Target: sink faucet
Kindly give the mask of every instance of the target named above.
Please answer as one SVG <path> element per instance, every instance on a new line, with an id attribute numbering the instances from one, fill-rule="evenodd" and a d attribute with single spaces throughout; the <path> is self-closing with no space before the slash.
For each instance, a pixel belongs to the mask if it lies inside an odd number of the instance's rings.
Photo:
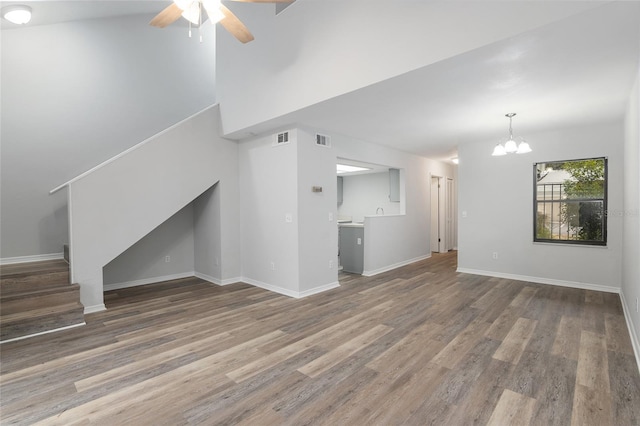
<path id="1" fill-rule="evenodd" d="M 377 212 L 381 211 L 382 215 L 384 215 L 384 209 L 382 207 L 378 207 L 376 210 L 376 215 L 380 213 Z"/>

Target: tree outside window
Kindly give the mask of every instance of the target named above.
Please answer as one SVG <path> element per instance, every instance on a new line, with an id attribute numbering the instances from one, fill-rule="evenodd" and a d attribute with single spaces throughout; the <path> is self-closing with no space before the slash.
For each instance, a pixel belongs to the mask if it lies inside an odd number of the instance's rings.
<path id="1" fill-rule="evenodd" d="M 598 245 L 606 245 L 607 158 L 592 158 L 588 159 L 548 162 L 534 164 L 535 182 L 535 200 L 534 241 Z"/>

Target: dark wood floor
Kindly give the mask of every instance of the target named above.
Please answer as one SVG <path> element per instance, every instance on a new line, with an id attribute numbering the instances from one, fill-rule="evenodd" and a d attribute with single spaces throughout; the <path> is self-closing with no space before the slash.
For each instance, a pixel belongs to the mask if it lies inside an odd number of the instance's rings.
<path id="1" fill-rule="evenodd" d="M 218 287 L 193 278 L 106 293 L 107 311 L 87 316 L 87 326 L 2 345 L 1 392 L 2 424 L 105 424 L 109 425 L 212 424 L 441 425 L 485 424 L 502 425 L 638 425 L 640 420 L 640 379 L 618 295 L 455 273 L 456 253 L 449 253 L 370 278 L 341 274 L 341 288 L 298 300 L 242 284 Z"/>

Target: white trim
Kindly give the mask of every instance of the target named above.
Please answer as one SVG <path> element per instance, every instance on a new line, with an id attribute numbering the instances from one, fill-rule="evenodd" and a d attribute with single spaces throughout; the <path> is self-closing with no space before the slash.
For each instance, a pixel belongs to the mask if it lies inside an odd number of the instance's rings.
<path id="1" fill-rule="evenodd" d="M 228 285 L 242 282 L 242 278 L 240 277 L 236 277 L 234 278 L 223 279 L 220 285 L 224 286 Z"/>
<path id="2" fill-rule="evenodd" d="M 302 298 L 326 291 L 334 288 L 339 287 L 339 283 L 335 282 L 325 285 L 311 289 L 307 290 L 301 292 L 287 289 L 269 284 L 257 280 L 249 279 L 251 278 L 242 277 L 239 281 L 270 291 L 290 297 L 298 299 Z"/>
<path id="3" fill-rule="evenodd" d="M 196 274 L 192 271 L 180 273 L 163 276 L 147 278 L 131 281 L 126 282 L 118 283 L 107 284 L 103 285 L 103 291 L 108 291 L 132 287 L 145 285 L 152 284 L 156 284 L 162 282 L 192 277 Z"/>
<path id="4" fill-rule="evenodd" d="M 404 261 L 400 262 L 387 266 L 377 269 L 369 271 L 363 271 L 362 275 L 368 277 L 376 275 L 385 272 L 404 266 L 420 261 L 430 258 L 431 254 L 426 255 L 418 257 Z"/>
<path id="5" fill-rule="evenodd" d="M 635 357 L 639 372 L 640 372 L 640 340 L 637 331 L 634 327 L 634 324 L 631 319 L 631 314 L 632 310 L 627 303 L 626 298 L 625 300 L 624 292 L 620 292 L 620 296 L 623 308 L 623 310 L 632 345 L 634 351 Z"/>
<path id="6" fill-rule="evenodd" d="M 68 252 L 70 268 L 69 275 L 70 273 L 70 280 L 72 283 L 76 283 L 75 276 L 75 270 L 73 261 L 74 257 L 74 249 L 75 245 L 74 242 L 73 211 L 72 194 L 72 190 L 69 186 L 67 193 L 68 230 Z"/>
<path id="7" fill-rule="evenodd" d="M 62 251 L 59 253 L 43 254 L 39 255 L 23 256 L 4 258 L 0 258 L 0 265 L 16 264 L 21 263 L 35 262 L 39 261 L 56 260 L 60 260 L 64 259 Z"/>
<path id="8" fill-rule="evenodd" d="M 520 275 L 497 272 L 471 269 L 465 268 L 458 268 L 456 272 L 477 275 L 495 277 L 542 284 L 551 285 L 574 288 L 612 293 L 620 293 L 620 288 L 595 284 L 545 278 Z"/>
<path id="9" fill-rule="evenodd" d="M 0 344 L 2 344 L 21 340 L 37 336 L 48 334 L 55 332 L 61 331 L 78 327 L 86 325 L 86 322 L 83 321 L 82 323 L 72 325 L 58 328 L 41 332 L 36 333 L 10 339 L 1 341 L 0 340 Z"/>
<path id="10" fill-rule="evenodd" d="M 316 294 L 333 289 L 339 287 L 340 287 L 340 285 L 338 281 L 331 283 L 318 287 L 300 292 L 299 293 L 299 298 L 302 298 Z"/>
<path id="11" fill-rule="evenodd" d="M 105 304 L 97 304 L 99 305 L 94 305 L 85 307 L 84 310 L 84 314 L 90 314 L 103 311 L 107 310 Z"/>
<path id="12" fill-rule="evenodd" d="M 124 151 L 83 173 L 60 185 L 49 191 L 50 195 L 64 188 L 103 167 L 137 149 L 160 136 L 171 131 L 185 122 L 190 120 L 194 117 L 199 115 L 210 109 L 215 107 L 218 104 L 213 104 L 167 128 Z"/>
<path id="13" fill-rule="evenodd" d="M 244 277 L 241 280 L 242 282 L 277 293 L 287 296 L 295 298 L 299 298 L 299 292 L 287 289 L 269 284 L 256 280 Z"/>
<path id="14" fill-rule="evenodd" d="M 222 281 L 220 279 L 204 274 L 198 272 L 194 272 L 195 277 L 211 283 L 220 286 L 222 285 Z"/>
<path id="15" fill-rule="evenodd" d="M 224 286 L 236 283 L 242 282 L 242 277 L 237 277 L 233 278 L 223 279 L 216 278 L 209 275 L 200 273 L 198 272 L 194 272 L 194 276 L 198 278 L 219 286 Z"/>

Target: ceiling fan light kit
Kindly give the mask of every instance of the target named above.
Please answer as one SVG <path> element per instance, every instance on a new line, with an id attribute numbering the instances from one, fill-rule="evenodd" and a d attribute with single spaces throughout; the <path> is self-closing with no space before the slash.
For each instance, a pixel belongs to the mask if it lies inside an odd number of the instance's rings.
<path id="1" fill-rule="evenodd" d="M 512 119 L 517 113 L 509 113 L 504 115 L 509 118 L 509 137 L 507 141 L 503 144 L 499 143 L 495 146 L 493 151 L 492 156 L 502 156 L 513 153 L 520 154 L 528 153 L 532 151 L 530 145 L 522 137 L 518 138 L 520 140 L 519 145 L 515 140 L 513 136 L 512 123 Z"/>
<path id="2" fill-rule="evenodd" d="M 246 43 L 255 39 L 248 29 L 226 6 L 222 5 L 221 0 L 174 0 L 174 2 L 163 10 L 150 21 L 150 25 L 156 27 L 163 28 L 178 20 L 181 16 L 188 20 L 190 24 L 196 25 L 200 25 L 208 19 L 214 24 L 220 22 L 223 27 L 242 43 Z M 234 0 L 237 1 L 255 3 L 290 3 L 296 0 Z M 202 8 L 204 8 L 208 18 L 203 18 Z M 189 36 L 191 36 L 191 26 L 189 29 Z"/>

